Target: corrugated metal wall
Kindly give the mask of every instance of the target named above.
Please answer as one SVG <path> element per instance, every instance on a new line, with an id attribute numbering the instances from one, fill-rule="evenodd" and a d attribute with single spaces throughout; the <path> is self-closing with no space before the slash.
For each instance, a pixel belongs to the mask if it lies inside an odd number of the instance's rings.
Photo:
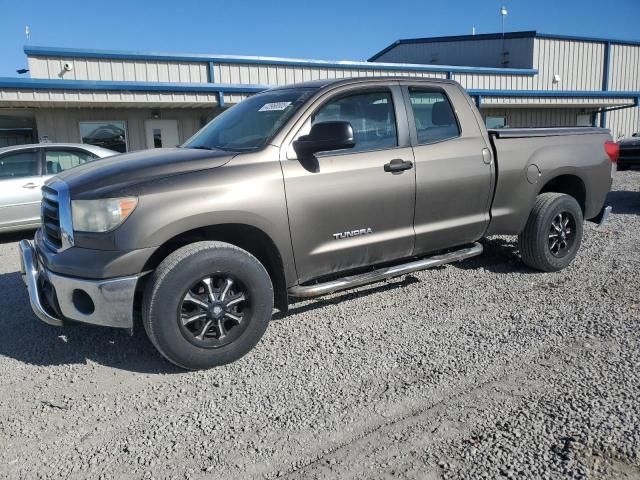
<path id="1" fill-rule="evenodd" d="M 128 150 L 138 150 L 147 148 L 144 121 L 152 119 L 154 112 L 159 112 L 161 119 L 174 120 L 178 121 L 179 138 L 182 143 L 201 128 L 203 120 L 212 118 L 213 112 L 209 109 L 166 109 L 157 111 L 149 109 L 43 109 L 35 110 L 37 129 L 40 137 L 46 135 L 54 142 L 80 142 L 79 121 L 125 121 L 127 130 Z"/>
<path id="2" fill-rule="evenodd" d="M 372 76 L 386 76 L 390 75 L 438 78 L 446 78 L 446 72 L 408 71 L 397 71 L 348 68 L 308 67 L 277 65 L 251 64 L 234 64 L 216 63 L 214 67 L 215 83 L 275 85 L 284 85 L 313 80 Z"/>
<path id="3" fill-rule="evenodd" d="M 137 60 L 77 58 L 40 57 L 28 56 L 31 78 L 63 78 L 67 80 L 133 81 L 152 82 L 208 83 L 208 64 L 200 62 L 176 62 Z M 73 65 L 72 71 L 65 71 L 63 66 L 66 62 Z"/>
<path id="4" fill-rule="evenodd" d="M 501 39 L 488 39 L 486 40 L 451 41 L 399 44 L 375 60 L 377 62 L 409 63 L 424 64 L 455 65 L 481 67 L 504 67 L 502 54 L 503 50 Z M 532 68 L 533 38 L 504 39 L 505 51 L 509 52 L 508 58 L 509 62 L 506 66 L 510 68 Z"/>
<path id="5" fill-rule="evenodd" d="M 539 74 L 534 78 L 533 89 L 556 90 L 601 90 L 604 59 L 604 44 L 600 43 L 558 39 L 536 38 L 534 49 L 534 57 L 533 66 L 539 70 Z M 555 74 L 560 75 L 560 80 L 557 84 L 552 81 Z"/>
<path id="6" fill-rule="evenodd" d="M 612 44 L 610 55 L 611 62 L 609 80 L 609 89 L 614 90 L 631 90 L 640 91 L 640 46 L 634 45 L 622 45 Z"/>
<path id="7" fill-rule="evenodd" d="M 50 106 L 52 102 L 64 105 L 76 106 L 109 105 L 116 106 L 120 103 L 129 105 L 135 103 L 145 107 L 163 106 L 163 104 L 180 105 L 186 107 L 212 106 L 217 104 L 217 95 L 213 93 L 169 92 L 119 91 L 94 91 L 9 89 L 0 91 L 0 100 L 11 106 Z M 234 103 L 241 100 L 246 96 L 238 94 L 230 94 L 224 98 L 229 102 Z"/>
<path id="8" fill-rule="evenodd" d="M 607 126 L 611 131 L 614 139 L 618 139 L 628 137 L 637 132 L 640 132 L 640 107 L 635 107 L 633 108 L 610 112 L 607 115 Z"/>

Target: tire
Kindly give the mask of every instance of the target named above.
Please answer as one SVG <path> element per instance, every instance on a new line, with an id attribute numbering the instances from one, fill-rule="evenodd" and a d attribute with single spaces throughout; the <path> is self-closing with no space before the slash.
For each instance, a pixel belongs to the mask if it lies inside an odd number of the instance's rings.
<path id="1" fill-rule="evenodd" d="M 188 370 L 205 369 L 226 364 L 237 360 L 253 349 L 265 332 L 272 315 L 274 298 L 270 276 L 262 264 L 252 254 L 228 243 L 207 241 L 187 245 L 170 254 L 153 273 L 145 289 L 142 313 L 145 330 L 151 342 L 164 357 L 175 365 Z"/>
<path id="2" fill-rule="evenodd" d="M 518 236 L 518 241 L 523 262 L 528 266 L 534 269 L 546 272 L 552 272 L 561 270 L 569 265 L 577 254 L 581 243 L 583 232 L 583 216 L 581 208 L 576 199 L 566 194 L 554 193 L 544 193 L 537 196 L 535 202 L 524 229 Z"/>

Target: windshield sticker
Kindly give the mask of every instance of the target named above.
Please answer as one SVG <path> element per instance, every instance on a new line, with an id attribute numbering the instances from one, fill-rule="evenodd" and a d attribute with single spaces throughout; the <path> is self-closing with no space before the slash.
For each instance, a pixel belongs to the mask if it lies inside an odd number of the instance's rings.
<path id="1" fill-rule="evenodd" d="M 271 111 L 281 111 L 283 110 L 291 104 L 291 102 L 276 102 L 272 103 L 267 103 L 262 106 L 258 111 L 260 112 Z"/>

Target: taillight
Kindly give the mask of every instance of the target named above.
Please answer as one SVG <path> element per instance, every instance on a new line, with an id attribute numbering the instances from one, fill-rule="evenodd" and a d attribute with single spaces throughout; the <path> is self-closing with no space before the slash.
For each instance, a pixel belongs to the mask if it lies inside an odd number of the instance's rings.
<path id="1" fill-rule="evenodd" d="M 611 163 L 617 163 L 619 157 L 620 151 L 620 146 L 618 143 L 611 141 L 607 141 L 604 145 L 605 151 L 609 157 Z"/>

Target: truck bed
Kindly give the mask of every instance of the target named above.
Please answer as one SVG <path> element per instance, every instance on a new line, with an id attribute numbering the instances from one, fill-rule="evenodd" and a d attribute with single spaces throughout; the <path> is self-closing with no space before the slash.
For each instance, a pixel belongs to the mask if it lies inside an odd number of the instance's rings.
<path id="1" fill-rule="evenodd" d="M 609 130 L 600 128 L 579 127 L 575 128 L 513 128 L 489 130 L 496 166 L 496 183 L 490 224 L 486 235 L 505 234 L 517 234 L 523 229 L 535 197 L 542 191 L 553 191 L 554 186 L 549 181 L 570 183 L 577 197 L 583 197 L 582 206 L 585 219 L 597 217 L 611 184 L 611 165 L 604 149 L 605 142 L 611 139 Z"/>

